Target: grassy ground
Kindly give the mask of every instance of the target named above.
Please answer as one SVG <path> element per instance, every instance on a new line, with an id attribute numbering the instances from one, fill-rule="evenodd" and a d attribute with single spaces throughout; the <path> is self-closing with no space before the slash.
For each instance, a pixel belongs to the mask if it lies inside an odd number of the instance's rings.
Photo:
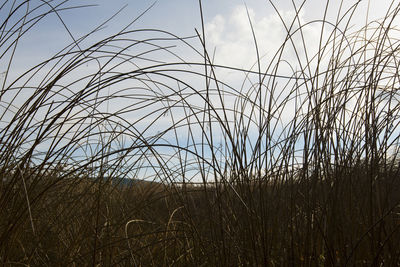
<path id="1" fill-rule="evenodd" d="M 132 186 L 114 186 L 109 183 L 81 178 L 56 179 L 52 177 L 40 178 L 42 183 L 28 186 L 30 207 L 28 211 L 22 184 L 3 184 L 1 193 L 3 202 L 7 196 L 7 204 L 1 211 L 1 255 L 6 265 L 21 264 L 37 266 L 74 265 L 78 266 L 96 264 L 104 266 L 145 266 L 176 265 L 180 266 L 215 265 L 219 266 L 276 265 L 315 266 L 374 265 L 397 266 L 400 262 L 399 236 L 400 218 L 400 188 L 398 169 L 378 173 L 372 184 L 364 165 L 350 167 L 330 180 L 316 176 L 308 180 L 292 179 L 285 181 L 273 180 L 268 183 L 242 183 L 231 186 L 224 183 L 209 187 L 188 185 L 184 187 L 165 186 L 155 183 L 136 184 Z"/>

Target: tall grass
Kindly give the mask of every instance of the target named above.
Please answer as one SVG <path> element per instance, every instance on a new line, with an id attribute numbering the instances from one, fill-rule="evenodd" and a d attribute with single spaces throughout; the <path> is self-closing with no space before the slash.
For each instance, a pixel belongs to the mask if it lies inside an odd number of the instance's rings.
<path id="1" fill-rule="evenodd" d="M 335 22 L 326 18 L 303 24 L 299 18 L 301 7 L 294 6 L 295 15 L 289 23 L 282 18 L 287 33 L 284 41 L 264 69 L 259 55 L 254 69 L 241 69 L 215 64 L 207 43 L 202 12 L 199 17 L 203 27 L 194 31 L 194 36 L 185 38 L 157 29 L 136 29 L 131 25 L 102 40 L 92 41 L 103 25 L 79 38 L 71 37 L 72 42 L 56 54 L 14 78 L 13 64 L 25 35 L 47 16 L 76 8 L 65 1 L 56 6 L 46 2 L 34 5 L 29 1 L 7 1 L 0 8 L 0 59 L 2 71 L 0 109 L 0 258 L 3 265 L 50 266 L 60 265 L 143 266 L 274 266 L 278 265 L 307 266 L 383 265 L 395 266 L 400 264 L 400 190 L 398 157 L 399 127 L 399 42 L 395 23 L 400 7 L 393 5 L 381 21 L 372 22 L 357 30 L 350 28 L 358 4 L 338 14 Z M 307 48 L 304 31 L 311 24 L 321 26 L 318 51 L 314 54 Z M 224 69 L 245 77 L 242 86 L 233 85 L 219 77 Z M 253 31 L 255 52 L 262 54 L 257 45 L 257 33 Z"/>

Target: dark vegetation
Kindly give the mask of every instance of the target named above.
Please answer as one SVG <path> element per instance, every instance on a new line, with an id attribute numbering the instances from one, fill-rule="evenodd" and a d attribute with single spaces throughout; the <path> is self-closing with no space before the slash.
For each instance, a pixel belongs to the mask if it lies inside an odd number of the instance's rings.
<path id="1" fill-rule="evenodd" d="M 251 70 L 229 69 L 247 77 L 241 88 L 234 88 L 218 78 L 218 70 L 230 68 L 214 65 L 201 28 L 190 38 L 181 38 L 160 30 L 136 30 L 129 27 L 101 41 L 87 42 L 96 31 L 75 40 L 57 54 L 12 80 L 12 64 L 24 35 L 46 16 L 75 8 L 66 1 L 59 4 L 42 2 L 5 0 L 0 6 L 0 67 L 3 74 L 1 82 L 0 113 L 0 262 L 6 266 L 360 266 L 400 266 L 400 183 L 398 150 L 399 132 L 399 41 L 394 23 L 400 7 L 392 5 L 385 18 L 356 31 L 349 29 L 357 4 L 338 14 L 336 21 L 319 20 L 311 23 L 321 25 L 320 46 L 316 55 L 307 55 L 307 47 L 299 42 L 307 25 L 301 25 L 296 15 L 286 26 L 287 38 L 266 69 Z M 196 61 L 184 61 L 170 43 L 185 46 L 200 58 Z M 285 58 L 288 48 L 294 51 L 296 67 Z M 281 65 L 290 66 L 292 73 L 280 73 Z M 197 79 L 202 81 L 197 87 L 189 82 Z M 172 57 L 166 63 L 160 55 Z M 294 6 L 297 15 L 302 9 Z"/>

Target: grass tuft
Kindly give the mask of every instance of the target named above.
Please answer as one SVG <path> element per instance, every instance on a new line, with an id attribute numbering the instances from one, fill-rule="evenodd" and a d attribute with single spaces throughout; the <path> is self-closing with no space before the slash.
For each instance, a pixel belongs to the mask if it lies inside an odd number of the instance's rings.
<path id="1" fill-rule="evenodd" d="M 399 38 L 395 23 L 400 7 L 392 5 L 384 18 L 357 30 L 350 27 L 357 11 L 357 4 L 337 13 L 336 21 L 331 21 L 324 15 L 322 19 L 306 23 L 299 18 L 303 6 L 294 6 L 294 17 L 288 21 L 271 2 L 286 29 L 285 40 L 264 68 L 256 31 L 247 12 L 257 59 L 254 69 L 242 69 L 216 64 L 207 43 L 201 1 L 199 6 L 202 29 L 197 29 L 194 36 L 183 37 L 158 29 L 135 29 L 130 26 L 97 42 L 94 36 L 104 25 L 77 39 L 68 31 L 73 41 L 51 57 L 20 73 L 13 68 L 25 36 L 43 19 L 66 10 L 86 7 L 69 5 L 69 1 L 31 5 L 31 1 L 6 1 L 0 7 L 0 85 L 0 260 L 3 265 L 50 266 L 62 265 L 141 266 L 324 266 L 396 266 L 400 264 L 399 98 Z M 318 48 L 314 54 L 307 47 L 307 26 L 321 25 Z M 245 79 L 240 86 L 220 78 L 225 70 Z"/>

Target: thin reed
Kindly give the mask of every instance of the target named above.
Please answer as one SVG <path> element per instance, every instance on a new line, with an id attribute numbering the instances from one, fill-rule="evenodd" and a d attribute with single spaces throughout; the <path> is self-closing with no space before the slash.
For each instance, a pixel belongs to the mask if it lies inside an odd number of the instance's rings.
<path id="1" fill-rule="evenodd" d="M 396 21 L 400 7 L 393 4 L 383 19 L 356 30 L 350 27 L 357 10 L 357 4 L 338 12 L 336 22 L 324 18 L 304 24 L 299 18 L 302 6 L 294 6 L 294 15 L 288 23 L 272 2 L 268 3 L 281 18 L 287 32 L 285 40 L 265 67 L 259 55 L 254 69 L 243 69 L 214 64 L 213 53 L 207 42 L 200 0 L 199 11 L 202 28 L 194 30 L 193 36 L 183 37 L 158 29 L 137 29 L 131 25 L 102 40 L 95 40 L 94 36 L 104 25 L 66 44 L 64 49 L 15 77 L 13 66 L 24 38 L 43 18 L 66 10 L 91 7 L 71 5 L 68 0 L 61 3 L 6 0 L 0 7 L 0 67 L 1 74 L 0 115 L 0 260 L 4 266 L 22 265 L 29 266 L 173 266 L 393 266 L 400 265 L 400 241 L 399 118 L 399 41 Z M 319 47 L 315 54 L 307 48 L 304 31 L 311 25 L 320 25 Z M 233 84 L 219 77 L 227 70 L 244 79 L 242 85 Z M 257 35 L 249 18 L 249 27 L 253 33 L 255 53 L 262 54 L 257 45 Z"/>

